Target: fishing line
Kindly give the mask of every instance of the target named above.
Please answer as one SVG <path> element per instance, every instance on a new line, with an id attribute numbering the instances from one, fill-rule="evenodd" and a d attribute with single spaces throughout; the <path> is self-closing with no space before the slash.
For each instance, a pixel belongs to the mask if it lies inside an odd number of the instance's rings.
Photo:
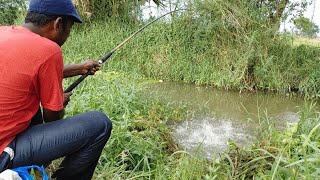
<path id="1" fill-rule="evenodd" d="M 100 65 L 107 61 L 113 54 L 114 53 L 120 48 L 125 45 L 125 44 L 139 33 L 143 31 L 146 28 L 152 24 L 165 16 L 169 14 L 171 14 L 178 11 L 187 10 L 185 9 L 176 9 L 178 10 L 174 10 L 162 15 L 159 17 L 150 22 L 142 27 L 132 34 L 118 45 L 109 52 L 100 60 L 98 62 Z M 84 75 L 83 75 L 80 77 L 65 90 L 64 93 L 66 93 L 70 92 L 81 83 L 84 79 L 90 75 L 90 71 L 89 71 Z"/>

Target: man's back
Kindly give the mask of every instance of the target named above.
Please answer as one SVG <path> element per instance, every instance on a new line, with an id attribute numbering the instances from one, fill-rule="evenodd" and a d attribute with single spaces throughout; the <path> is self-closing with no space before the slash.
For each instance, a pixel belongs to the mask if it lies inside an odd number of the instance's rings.
<path id="1" fill-rule="evenodd" d="M 7 144 L 19 133 L 26 129 L 30 123 L 31 119 L 38 110 L 40 102 L 45 106 L 53 110 L 61 110 L 62 103 L 63 99 L 62 92 L 58 93 L 58 97 L 50 97 L 51 95 L 56 96 L 53 92 L 62 90 L 62 76 L 63 66 L 61 50 L 59 46 L 53 42 L 36 34 L 25 28 L 21 27 L 0 27 L 0 83 L 0 154 Z M 46 83 L 44 83 L 46 79 L 50 80 Z M 55 102 L 51 99 L 57 99 Z"/>

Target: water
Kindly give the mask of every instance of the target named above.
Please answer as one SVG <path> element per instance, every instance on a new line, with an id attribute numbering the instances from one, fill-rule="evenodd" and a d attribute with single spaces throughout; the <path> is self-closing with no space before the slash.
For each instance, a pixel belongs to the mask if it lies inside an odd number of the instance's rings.
<path id="1" fill-rule="evenodd" d="M 219 90 L 209 87 L 197 86 L 193 84 L 175 83 L 156 83 L 148 86 L 147 90 L 152 97 L 156 97 L 171 104 L 182 105 L 186 105 L 190 113 L 185 121 L 178 123 L 172 125 L 174 138 L 181 148 L 192 153 L 196 152 L 210 158 L 217 152 L 226 151 L 228 147 L 229 140 L 232 140 L 242 148 L 251 144 L 255 141 L 256 134 L 256 130 L 260 123 L 266 119 L 273 120 L 276 122 L 276 127 L 280 130 L 286 127 L 290 123 L 298 122 L 299 118 L 299 112 L 305 104 L 304 100 L 297 98 L 290 98 L 272 94 L 260 93 L 243 93 Z"/>
<path id="2" fill-rule="evenodd" d="M 217 119 L 213 117 L 205 117 L 202 119 L 190 119 L 183 122 L 184 123 L 174 125 L 173 128 L 174 129 L 173 133 L 175 141 L 184 149 L 192 153 L 196 153 L 203 155 L 208 158 L 211 159 L 215 152 L 219 152 L 227 150 L 228 141 L 231 139 L 237 143 L 241 145 L 248 145 L 255 140 L 254 138 L 246 128 L 238 124 L 235 124 L 232 120 L 228 119 Z"/>

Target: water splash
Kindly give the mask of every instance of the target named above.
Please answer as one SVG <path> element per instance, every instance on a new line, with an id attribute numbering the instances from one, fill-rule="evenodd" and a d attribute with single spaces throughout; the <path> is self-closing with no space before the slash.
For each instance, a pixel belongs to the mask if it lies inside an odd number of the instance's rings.
<path id="1" fill-rule="evenodd" d="M 182 148 L 190 152 L 196 153 L 196 152 L 210 159 L 211 159 L 214 153 L 217 152 L 226 151 L 228 147 L 228 141 L 231 139 L 242 146 L 250 145 L 254 140 L 254 133 L 246 131 L 247 127 L 243 127 L 243 125 L 236 123 L 230 119 L 220 119 L 209 117 L 204 117 L 206 118 L 188 120 L 174 126 L 173 135 L 175 139 L 179 143 Z"/>
<path id="2" fill-rule="evenodd" d="M 239 147 L 247 146 L 254 143 L 257 131 L 256 128 L 260 126 L 262 121 L 267 120 L 274 124 L 278 130 L 283 130 L 291 123 L 297 123 L 300 118 L 300 110 L 306 102 L 303 99 L 292 97 L 291 98 L 263 92 L 255 93 L 240 93 L 232 91 L 225 91 L 209 87 L 197 86 L 193 84 L 177 83 L 162 83 L 150 85 L 148 90 L 151 97 L 157 97 L 167 103 L 169 102 L 178 106 L 182 105 L 187 107 L 190 114 L 183 123 L 172 125 L 173 136 L 180 147 L 189 152 L 194 153 L 196 152 L 209 158 L 216 152 L 226 151 L 228 147 L 228 141 L 232 139 Z"/>

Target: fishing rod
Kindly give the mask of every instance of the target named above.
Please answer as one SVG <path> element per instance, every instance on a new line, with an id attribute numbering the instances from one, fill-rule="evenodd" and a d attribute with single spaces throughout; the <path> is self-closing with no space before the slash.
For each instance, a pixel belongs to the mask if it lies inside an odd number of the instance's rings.
<path id="1" fill-rule="evenodd" d="M 126 39 L 109 52 L 100 60 L 98 62 L 100 65 L 107 61 L 113 54 L 114 53 L 120 48 L 125 45 L 125 44 L 139 33 L 143 31 L 146 28 L 155 22 L 167 15 L 173 13 L 177 11 L 186 10 L 184 9 L 177 9 L 172 11 L 171 11 L 155 19 L 142 27 L 132 34 Z M 90 75 L 90 71 L 88 71 L 88 72 L 80 77 L 65 90 L 64 93 L 66 93 L 70 92 L 81 83 L 84 79 Z"/>

